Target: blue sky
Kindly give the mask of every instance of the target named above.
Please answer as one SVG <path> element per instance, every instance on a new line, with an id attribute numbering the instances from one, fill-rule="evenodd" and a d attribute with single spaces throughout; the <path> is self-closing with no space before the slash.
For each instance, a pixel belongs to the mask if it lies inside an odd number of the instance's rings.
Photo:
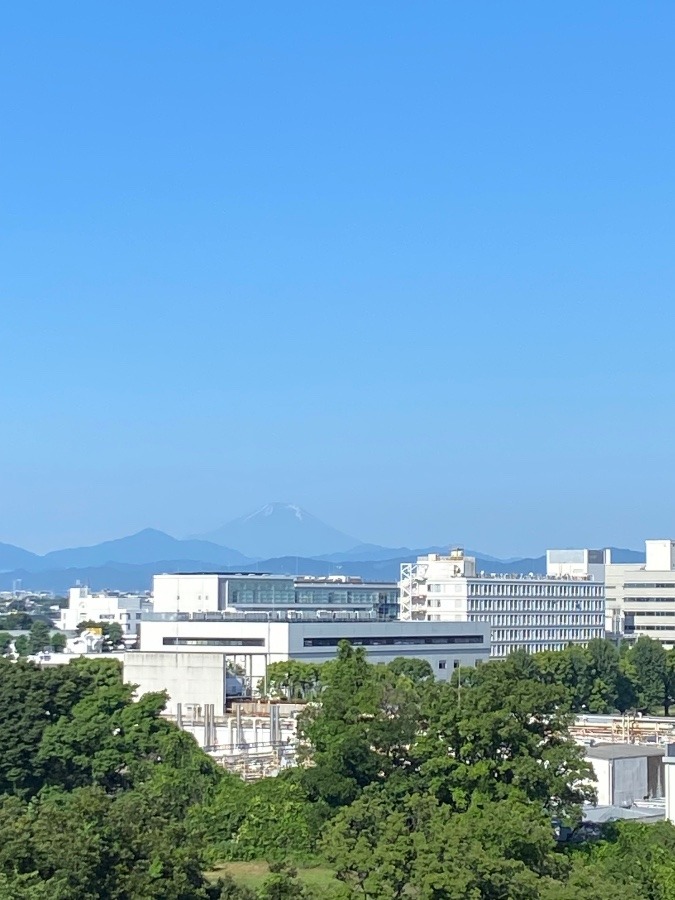
<path id="1" fill-rule="evenodd" d="M 0 242 L 2 439 L 0 443 L 0 539 L 38 550 L 114 537 L 150 525 L 181 535 L 207 530 L 272 499 L 293 501 L 361 539 L 394 545 L 452 541 L 504 556 L 541 551 L 547 545 L 639 545 L 645 536 L 675 536 L 673 289 L 675 282 L 674 4 L 670 3 L 294 3 L 28 3 L 4 7 L 0 20 Z"/>

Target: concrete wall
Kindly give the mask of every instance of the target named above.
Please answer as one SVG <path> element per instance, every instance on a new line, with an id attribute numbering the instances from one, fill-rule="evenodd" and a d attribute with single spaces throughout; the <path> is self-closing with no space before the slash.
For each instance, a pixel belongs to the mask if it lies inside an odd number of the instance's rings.
<path id="1" fill-rule="evenodd" d="M 597 794 L 597 803 L 600 805 L 612 805 L 612 761 L 605 759 L 589 759 L 595 774 L 597 782 L 595 786 Z"/>
<path id="2" fill-rule="evenodd" d="M 177 702 L 182 704 L 184 714 L 190 705 L 203 706 L 213 703 L 216 715 L 223 714 L 225 707 L 226 658 L 220 653 L 147 652 L 135 651 L 123 654 L 123 676 L 125 681 L 137 685 L 137 697 L 147 693 L 165 690 L 170 694 L 166 712 L 175 715 Z"/>
<path id="3" fill-rule="evenodd" d="M 158 613 L 167 612 L 210 612 L 219 610 L 219 577 L 215 574 L 189 574 L 184 576 L 171 574 L 154 575 L 153 582 L 154 612 Z"/>

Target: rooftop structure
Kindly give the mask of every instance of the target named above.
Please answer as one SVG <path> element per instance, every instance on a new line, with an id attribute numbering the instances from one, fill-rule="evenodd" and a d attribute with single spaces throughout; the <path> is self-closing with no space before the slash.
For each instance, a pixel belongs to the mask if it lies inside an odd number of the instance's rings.
<path id="1" fill-rule="evenodd" d="M 392 583 L 368 582 L 350 576 L 297 577 L 256 573 L 181 573 L 156 575 L 153 580 L 154 612 L 213 612 L 236 611 L 269 612 L 280 618 L 292 616 L 310 617 L 326 611 L 363 618 L 396 619 L 398 612 L 398 586 Z"/>

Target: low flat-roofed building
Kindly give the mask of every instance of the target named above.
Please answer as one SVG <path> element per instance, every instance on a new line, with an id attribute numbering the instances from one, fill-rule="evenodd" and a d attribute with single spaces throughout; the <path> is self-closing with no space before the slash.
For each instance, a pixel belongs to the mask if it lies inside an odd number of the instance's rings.
<path id="1" fill-rule="evenodd" d="M 271 663 L 290 659 L 321 664 L 335 657 L 340 641 L 347 640 L 355 647 L 364 647 L 369 663 L 387 663 L 398 657 L 413 657 L 428 661 L 437 679 L 449 679 L 454 669 L 487 661 L 490 654 L 489 626 L 484 623 L 443 622 L 439 623 L 361 620 L 335 618 L 278 620 L 261 614 L 168 614 L 154 613 L 144 620 L 141 627 L 140 651 L 147 659 L 149 653 L 196 654 L 222 654 L 230 670 L 240 673 L 252 692 Z"/>

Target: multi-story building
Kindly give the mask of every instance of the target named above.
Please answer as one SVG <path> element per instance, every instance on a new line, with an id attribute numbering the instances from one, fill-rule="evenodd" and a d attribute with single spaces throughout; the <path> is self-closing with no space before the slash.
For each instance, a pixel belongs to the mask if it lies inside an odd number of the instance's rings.
<path id="1" fill-rule="evenodd" d="M 155 575 L 153 591 L 155 612 L 262 612 L 271 614 L 274 618 L 348 616 L 359 618 L 396 619 L 398 614 L 398 585 L 391 583 L 373 583 L 349 576 L 297 577 L 257 573 L 239 574 L 217 573 L 179 573 Z"/>
<path id="2" fill-rule="evenodd" d="M 460 548 L 445 556 L 435 554 L 419 557 L 417 562 L 401 565 L 401 618 L 410 621 L 446 621 L 477 623 L 490 623 L 492 656 L 504 657 L 517 648 L 533 652 L 562 649 L 570 643 L 585 644 L 595 638 L 604 637 L 605 629 L 604 584 L 587 574 L 554 576 L 489 574 L 476 571 L 475 559 L 464 555 Z"/>
<path id="3" fill-rule="evenodd" d="M 331 619 L 307 618 L 276 619 L 271 614 L 222 612 L 202 613 L 173 613 L 151 613 L 144 618 L 141 628 L 140 653 L 146 667 L 163 672 L 185 662 L 186 654 L 221 654 L 224 660 L 223 671 L 237 672 L 247 690 L 253 692 L 270 663 L 292 659 L 320 664 L 335 657 L 339 643 L 344 640 L 365 649 L 369 662 L 386 663 L 398 657 L 412 657 L 428 661 L 437 679 L 448 680 L 455 669 L 487 661 L 490 655 L 490 629 L 486 622 L 408 622 L 336 617 Z M 135 652 L 128 656 L 132 661 L 139 655 Z"/>
<path id="4" fill-rule="evenodd" d="M 675 541 L 667 539 L 645 541 L 645 563 L 613 563 L 609 557 L 605 569 L 606 599 L 609 624 L 607 629 L 619 639 L 633 641 L 643 634 L 661 642 L 668 648 L 675 646 Z"/>
<path id="5" fill-rule="evenodd" d="M 61 610 L 59 628 L 65 631 L 75 631 L 80 623 L 87 621 L 105 622 L 109 623 L 116 622 L 121 626 L 125 639 L 135 639 L 142 617 L 152 610 L 152 601 L 147 595 L 106 591 L 92 593 L 87 586 L 78 586 L 69 589 L 68 607 Z"/>

